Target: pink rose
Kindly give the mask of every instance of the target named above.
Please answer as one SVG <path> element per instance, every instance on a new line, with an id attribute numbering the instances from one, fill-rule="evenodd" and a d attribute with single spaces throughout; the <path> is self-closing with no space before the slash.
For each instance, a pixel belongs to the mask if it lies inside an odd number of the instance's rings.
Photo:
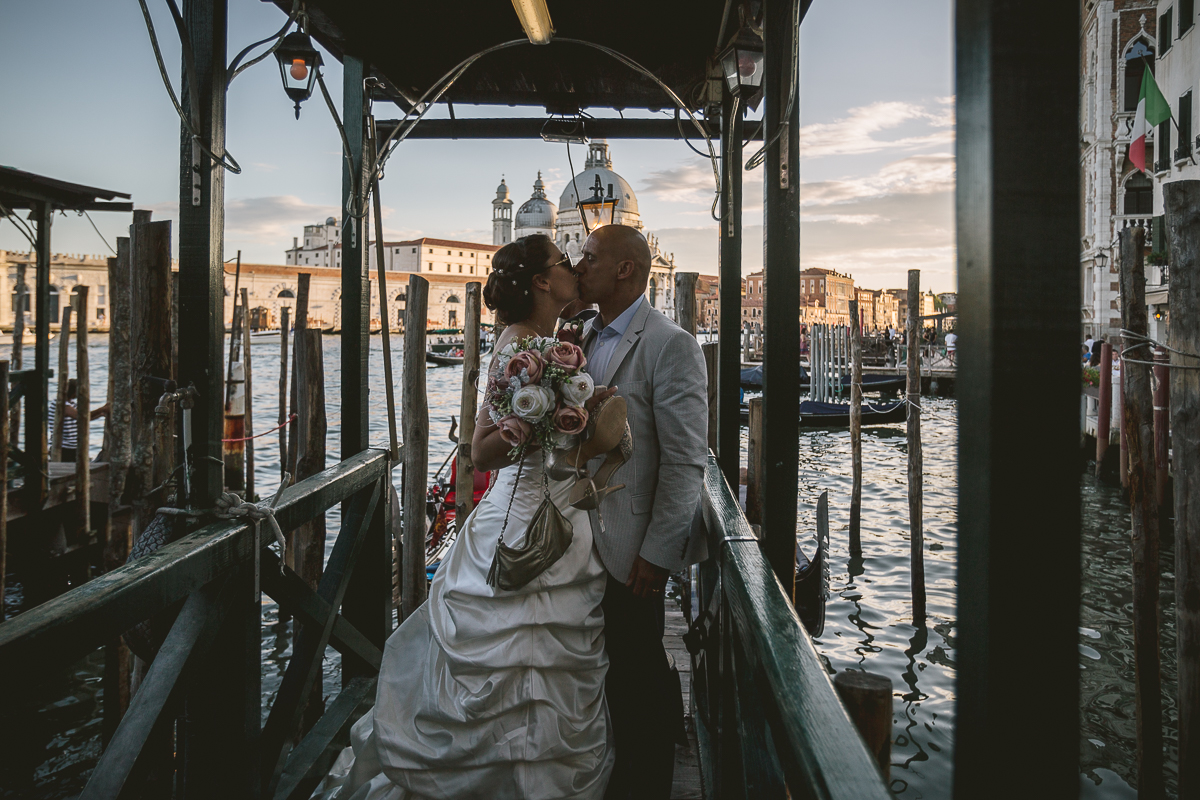
<path id="1" fill-rule="evenodd" d="M 505 368 L 505 374 L 506 378 L 520 377 L 523 383 L 528 384 L 537 383 L 541 378 L 544 367 L 544 363 L 540 353 L 529 349 L 516 354 L 510 359 Z M 526 371 L 528 376 L 521 376 L 522 371 Z"/>
<path id="2" fill-rule="evenodd" d="M 575 324 L 567 323 L 557 332 L 557 337 L 560 342 L 571 344 L 578 344 L 581 339 L 582 327 Z"/>
<path id="3" fill-rule="evenodd" d="M 514 415 L 509 415 L 499 420 L 497 424 L 502 439 L 512 447 L 523 445 L 529 441 L 533 433 L 533 426 Z"/>
<path id="4" fill-rule="evenodd" d="M 586 427 L 589 415 L 585 409 L 569 406 L 562 406 L 553 414 L 553 423 L 556 430 L 561 433 L 568 435 L 574 435 L 583 432 Z"/>
<path id="5" fill-rule="evenodd" d="M 546 350 L 546 357 L 550 362 L 559 366 L 569 373 L 577 372 L 586 365 L 587 360 L 582 349 L 573 343 L 561 342 Z"/>

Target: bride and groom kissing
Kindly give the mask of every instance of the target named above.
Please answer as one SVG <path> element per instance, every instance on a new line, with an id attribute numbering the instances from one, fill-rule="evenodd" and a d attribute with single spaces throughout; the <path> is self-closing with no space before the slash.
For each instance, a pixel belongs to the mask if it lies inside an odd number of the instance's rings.
<path id="1" fill-rule="evenodd" d="M 678 685 L 663 647 L 664 590 L 668 575 L 706 557 L 704 541 L 691 530 L 707 452 L 706 373 L 699 343 L 645 300 L 652 258 L 645 238 L 634 228 L 610 224 L 591 233 L 576 265 L 545 235 L 526 236 L 498 250 L 484 293 L 485 303 L 507 327 L 498 339 L 471 450 L 476 468 L 496 471 L 493 484 L 464 524 L 430 585 L 429 599 L 393 633 L 386 644 L 374 708 L 352 727 L 351 741 L 314 795 L 322 800 L 414 800 L 421 798 L 544 800 L 670 797 L 676 735 L 684 713 Z M 570 426 L 588 424 L 577 442 L 547 454 L 520 416 L 504 386 L 540 385 L 550 392 L 572 375 L 590 375 L 591 397 L 563 417 Z M 598 305 L 599 314 L 581 326 L 568 325 L 560 341 L 577 345 L 573 358 L 547 359 L 546 380 L 514 360 L 516 351 L 551 345 L 562 310 L 582 304 Z"/>

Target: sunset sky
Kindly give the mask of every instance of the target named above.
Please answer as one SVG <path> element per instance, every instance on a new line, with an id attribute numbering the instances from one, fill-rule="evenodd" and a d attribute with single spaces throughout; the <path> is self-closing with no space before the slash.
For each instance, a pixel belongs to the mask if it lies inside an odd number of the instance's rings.
<path id="1" fill-rule="evenodd" d="M 802 264 L 846 271 L 866 288 L 902 287 L 907 269 L 922 268 L 924 285 L 939 291 L 955 289 L 953 224 L 954 142 L 951 6 L 949 0 L 816 0 L 803 26 L 801 52 Z M 153 209 L 156 219 L 174 218 L 178 194 L 179 122 L 162 85 L 138 5 L 134 0 L 41 0 L 7 7 L 0 37 L 0 108 L 5 109 L 0 163 L 53 177 L 131 193 L 136 206 Z M 336 129 L 319 95 L 307 102 L 297 123 L 272 58 L 238 76 L 229 93 L 227 147 L 245 169 L 226 183 L 226 255 L 257 263 L 284 263 L 284 251 L 305 225 L 339 214 L 340 148 Z M 404 142 L 390 161 L 381 191 L 387 239 L 430 236 L 491 243 L 491 200 L 502 175 L 518 204 L 528 197 L 539 169 L 555 202 L 570 174 L 564 145 L 534 141 Z M 717 232 L 709 211 L 714 189 L 711 166 L 680 141 L 638 142 L 612 141 L 613 167 L 635 187 L 647 232 L 655 233 L 681 269 L 712 273 L 717 269 Z M 230 0 L 230 55 L 279 28 L 284 18 L 275 6 L 255 0 Z M 745 174 L 745 274 L 761 268 L 761 169 Z M 58 217 L 52 234 L 55 252 L 109 254 L 85 218 Z M 162 0 L 149 0 L 164 55 L 177 87 L 179 48 L 168 10 Z M 129 215 L 99 213 L 91 215 L 108 242 L 128 231 Z M 544 110 L 455 106 L 459 116 L 542 116 Z M 28 244 L 8 222 L 1 222 L 0 249 L 27 250 Z M 326 80 L 340 110 L 341 65 L 327 57 Z M 395 118 L 394 108 L 376 106 L 377 118 Z M 572 155 L 579 167 L 586 149 L 574 146 Z"/>

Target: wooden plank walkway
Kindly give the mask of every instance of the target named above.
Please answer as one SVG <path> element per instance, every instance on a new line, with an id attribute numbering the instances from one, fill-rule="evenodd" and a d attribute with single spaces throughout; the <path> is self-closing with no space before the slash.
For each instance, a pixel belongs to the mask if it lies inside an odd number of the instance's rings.
<path id="1" fill-rule="evenodd" d="M 681 638 L 688 628 L 682 611 L 674 601 L 668 598 L 665 619 L 664 645 L 669 656 L 673 659 L 680 676 L 688 741 L 687 746 L 676 745 L 675 764 L 671 800 L 702 800 L 704 796 L 702 788 L 695 727 L 693 718 L 690 694 L 692 681 L 690 656 Z"/>

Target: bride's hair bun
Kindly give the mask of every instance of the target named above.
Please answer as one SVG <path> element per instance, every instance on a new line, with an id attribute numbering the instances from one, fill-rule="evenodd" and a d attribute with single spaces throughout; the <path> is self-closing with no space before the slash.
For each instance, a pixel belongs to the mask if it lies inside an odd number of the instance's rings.
<path id="1" fill-rule="evenodd" d="M 496 312 L 499 321 L 507 326 L 527 319 L 533 311 L 534 297 L 530 290 L 533 277 L 543 272 L 552 254 L 553 240 L 543 234 L 534 234 L 520 238 L 497 251 L 492 260 L 492 271 L 483 290 L 483 300 L 488 309 Z"/>

